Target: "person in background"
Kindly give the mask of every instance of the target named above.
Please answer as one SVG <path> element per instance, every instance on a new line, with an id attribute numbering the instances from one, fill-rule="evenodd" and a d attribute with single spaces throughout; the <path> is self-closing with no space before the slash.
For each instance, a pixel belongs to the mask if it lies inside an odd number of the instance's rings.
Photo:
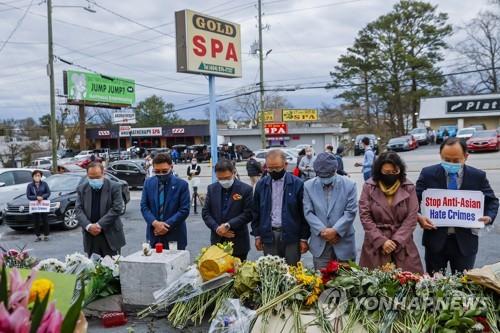
<path id="1" fill-rule="evenodd" d="M 120 254 L 121 248 L 126 244 L 123 226 L 120 217 L 123 211 L 124 203 L 120 186 L 112 182 L 104 177 L 104 167 L 98 162 L 91 162 L 87 169 L 87 181 L 77 187 L 77 197 L 75 207 L 76 217 L 80 226 L 82 227 L 84 251 L 89 257 L 94 253 L 103 257 L 107 255 L 112 256 Z"/>
<path id="2" fill-rule="evenodd" d="M 341 175 L 342 176 L 348 176 L 349 178 L 349 174 L 344 170 L 343 156 L 344 148 L 343 146 L 339 146 L 336 151 L 336 154 L 334 155 L 337 161 L 338 166 L 337 169 L 337 174 Z"/>
<path id="3" fill-rule="evenodd" d="M 418 201 L 414 184 L 406 178 L 406 166 L 397 153 L 391 152 L 384 152 L 375 160 L 372 177 L 364 183 L 359 203 L 360 220 L 365 231 L 365 235 L 359 264 L 372 270 L 391 262 L 404 271 L 408 271 L 416 273 L 424 273 L 419 253 L 413 238 L 413 233 L 417 223 Z"/>
<path id="4" fill-rule="evenodd" d="M 327 153 L 333 154 L 334 152 L 333 153 L 334 148 L 333 145 L 329 144 L 327 146 L 326 144 L 325 151 Z"/>
<path id="5" fill-rule="evenodd" d="M 276 255 L 284 258 L 289 265 L 296 265 L 302 255 L 308 251 L 309 226 L 304 218 L 302 200 L 303 202 L 303 182 L 298 178 L 286 172 L 287 163 L 285 153 L 279 149 L 274 149 L 267 152 L 266 163 L 270 174 L 262 178 L 255 187 L 253 205 L 252 235 L 255 236 L 255 246 L 258 251 L 264 251 L 264 255 Z"/>
<path id="6" fill-rule="evenodd" d="M 260 176 L 261 178 L 263 172 L 261 163 L 256 160 L 256 157 L 254 153 L 252 153 L 246 164 L 246 169 L 251 182 L 252 187 L 256 187 L 255 186 L 260 179 Z"/>
<path id="7" fill-rule="evenodd" d="M 375 155 L 372 149 L 370 144 L 370 140 L 368 137 L 364 137 L 361 141 L 364 147 L 365 152 L 364 155 L 364 160 L 362 164 L 357 162 L 355 164 L 356 167 L 362 167 L 362 171 L 364 179 L 364 181 L 368 180 L 371 176 L 373 163 L 374 161 Z"/>
<path id="8" fill-rule="evenodd" d="M 356 183 L 345 177 L 336 176 L 337 161 L 334 155 L 330 153 L 320 153 L 314 163 L 316 177 L 304 183 L 304 191 L 303 202 L 305 218 L 310 226 L 311 234 L 309 244 L 313 259 L 314 266 L 317 270 L 326 267 L 330 260 L 336 260 L 345 262 L 355 260 L 356 255 L 354 222 L 357 210 L 357 196 Z"/>
<path id="9" fill-rule="evenodd" d="M 298 155 L 295 169 L 294 170 L 294 175 L 297 177 L 302 178 L 302 174 L 299 168 L 300 163 L 302 159 L 305 155 L 305 147 L 298 152 Z"/>
<path id="10" fill-rule="evenodd" d="M 441 163 L 423 168 L 417 181 L 416 186 L 418 201 L 421 202 L 423 193 L 426 189 L 447 189 L 451 191 L 458 190 L 481 191 L 484 195 L 484 203 L 483 216 L 478 220 L 486 225 L 493 223 L 497 215 L 499 207 L 499 201 L 491 187 L 484 171 L 465 164 L 468 156 L 466 143 L 458 138 L 449 138 L 441 143 L 440 148 Z M 428 273 L 446 271 L 449 262 L 452 273 L 473 269 L 478 249 L 478 229 L 446 227 L 436 227 L 429 218 L 419 215 L 418 222 L 424 230 L 422 242 L 425 248 L 425 257 L 426 269 Z"/>
<path id="11" fill-rule="evenodd" d="M 188 166 L 187 170 L 187 174 L 188 180 L 192 180 L 195 177 L 199 176 L 201 172 L 201 166 L 197 164 L 197 160 L 196 158 L 192 158 L 191 160 L 191 164 Z"/>
<path id="12" fill-rule="evenodd" d="M 208 186 L 205 204 L 202 210 L 203 221 L 211 231 L 211 235 L 210 239 L 212 245 L 229 241 L 233 242 L 233 255 L 245 261 L 250 250 L 250 239 L 247 225 L 252 221 L 252 198 L 253 188 L 235 178 L 235 172 L 232 161 L 225 159 L 218 161 L 215 167 L 215 173 L 218 181 Z"/>
<path id="13" fill-rule="evenodd" d="M 32 173 L 32 177 L 33 181 L 27 185 L 26 195 L 28 200 L 41 202 L 41 201 L 49 199 L 51 194 L 50 189 L 47 183 L 42 180 L 43 174 L 40 170 L 34 170 Z M 49 239 L 49 234 L 48 213 L 33 213 L 32 217 L 34 224 L 34 228 L 36 236 L 35 242 L 41 241 L 40 225 L 44 226 L 43 227 L 43 240 L 48 241 Z"/>
<path id="14" fill-rule="evenodd" d="M 153 173 L 153 166 L 152 159 L 153 161 L 152 154 L 148 154 L 145 159 L 145 163 L 144 166 L 146 173 L 146 178 L 149 178 L 154 176 Z"/>
<path id="15" fill-rule="evenodd" d="M 312 147 L 308 147 L 306 148 L 305 149 L 305 155 L 301 160 L 299 166 L 298 164 L 299 170 L 300 170 L 302 175 L 302 179 L 305 181 L 313 178 L 316 176 L 314 170 L 313 166 L 315 159 Z"/>
<path id="16" fill-rule="evenodd" d="M 159 153 L 153 160 L 153 165 L 155 176 L 147 179 L 144 184 L 141 201 L 141 212 L 146 223 L 146 237 L 152 248 L 158 243 L 163 244 L 163 248 L 169 249 L 169 242 L 177 242 L 177 249 L 184 250 L 187 245 L 187 233 L 186 220 L 189 214 L 190 208 L 190 196 L 188 183 L 184 180 L 179 178 L 173 174 L 173 166 L 171 157 L 167 154 Z"/>

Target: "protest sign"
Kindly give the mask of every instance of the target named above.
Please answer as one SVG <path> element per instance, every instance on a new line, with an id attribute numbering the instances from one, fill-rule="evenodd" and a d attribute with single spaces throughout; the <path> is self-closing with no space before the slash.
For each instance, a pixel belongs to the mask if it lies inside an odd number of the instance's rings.
<path id="1" fill-rule="evenodd" d="M 43 200 L 41 201 L 30 201 L 29 206 L 29 212 L 30 214 L 35 213 L 49 213 L 50 211 L 50 200 Z"/>
<path id="2" fill-rule="evenodd" d="M 422 214 L 429 219 L 438 227 L 484 228 L 484 223 L 477 220 L 483 216 L 484 204 L 484 196 L 482 192 L 478 191 L 446 190 L 442 189 L 428 189 L 423 192 L 421 206 Z"/>

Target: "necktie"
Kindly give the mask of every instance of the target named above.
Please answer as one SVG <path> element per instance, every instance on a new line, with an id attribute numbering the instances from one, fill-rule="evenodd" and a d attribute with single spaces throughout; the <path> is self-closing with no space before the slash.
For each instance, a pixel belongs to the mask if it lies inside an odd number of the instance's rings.
<path id="1" fill-rule="evenodd" d="M 448 175 L 449 179 L 448 180 L 448 189 L 454 190 L 458 190 L 457 175 L 456 173 L 451 173 L 449 174 Z"/>
<path id="2" fill-rule="evenodd" d="M 164 209 L 165 197 L 165 183 L 161 182 L 159 184 L 159 219 L 162 220 L 163 220 Z"/>

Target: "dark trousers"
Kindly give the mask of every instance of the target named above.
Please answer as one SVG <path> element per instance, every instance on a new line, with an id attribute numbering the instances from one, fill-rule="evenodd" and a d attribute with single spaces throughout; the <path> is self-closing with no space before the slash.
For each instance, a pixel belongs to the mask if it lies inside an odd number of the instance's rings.
<path id="1" fill-rule="evenodd" d="M 43 229 L 43 233 L 46 237 L 47 236 L 49 235 L 48 214 L 46 213 L 33 213 L 32 215 L 34 224 L 35 232 L 36 236 L 40 236 L 40 224 L 42 224 Z"/>
<path id="2" fill-rule="evenodd" d="M 291 243 L 287 244 L 282 241 L 282 234 L 280 230 L 273 230 L 273 242 L 268 244 L 264 243 L 263 247 L 264 255 L 273 255 L 281 257 L 285 259 L 288 265 L 296 265 L 300 261 L 301 255 L 300 251 L 299 242 Z"/>
<path id="3" fill-rule="evenodd" d="M 449 261 L 452 273 L 462 272 L 465 270 L 469 270 L 473 268 L 475 261 L 476 255 L 465 256 L 461 254 L 455 234 L 449 234 L 446 240 L 446 243 L 440 252 L 431 252 L 426 247 L 425 257 L 426 269 L 428 273 L 441 272 L 445 272 Z"/>
<path id="4" fill-rule="evenodd" d="M 100 234 L 96 236 L 89 235 L 87 236 L 92 238 L 91 239 L 89 251 L 87 254 L 90 258 L 93 254 L 97 254 L 102 257 L 109 256 L 114 256 L 120 253 L 117 251 L 112 250 L 107 241 L 105 235 L 101 232 Z"/>

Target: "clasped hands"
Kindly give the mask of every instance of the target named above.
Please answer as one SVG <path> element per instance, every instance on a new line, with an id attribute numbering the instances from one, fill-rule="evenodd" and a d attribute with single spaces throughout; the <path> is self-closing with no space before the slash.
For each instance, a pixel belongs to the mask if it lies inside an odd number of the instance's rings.
<path id="1" fill-rule="evenodd" d="M 170 226 L 167 223 L 155 220 L 152 224 L 154 237 L 155 236 L 162 236 L 166 235 L 169 231 Z"/>
<path id="2" fill-rule="evenodd" d="M 89 233 L 94 236 L 98 236 L 102 231 L 102 227 L 98 224 L 97 223 L 93 223 L 89 225 L 88 231 Z"/>
<path id="3" fill-rule="evenodd" d="M 217 235 L 221 237 L 228 238 L 234 238 L 235 236 L 235 235 L 234 231 L 231 231 L 230 228 L 229 224 L 225 223 L 223 224 L 218 226 L 216 230 Z"/>
<path id="4" fill-rule="evenodd" d="M 341 237 L 340 236 L 337 231 L 333 228 L 324 228 L 320 233 L 320 237 L 330 244 L 335 244 L 339 242 Z"/>

